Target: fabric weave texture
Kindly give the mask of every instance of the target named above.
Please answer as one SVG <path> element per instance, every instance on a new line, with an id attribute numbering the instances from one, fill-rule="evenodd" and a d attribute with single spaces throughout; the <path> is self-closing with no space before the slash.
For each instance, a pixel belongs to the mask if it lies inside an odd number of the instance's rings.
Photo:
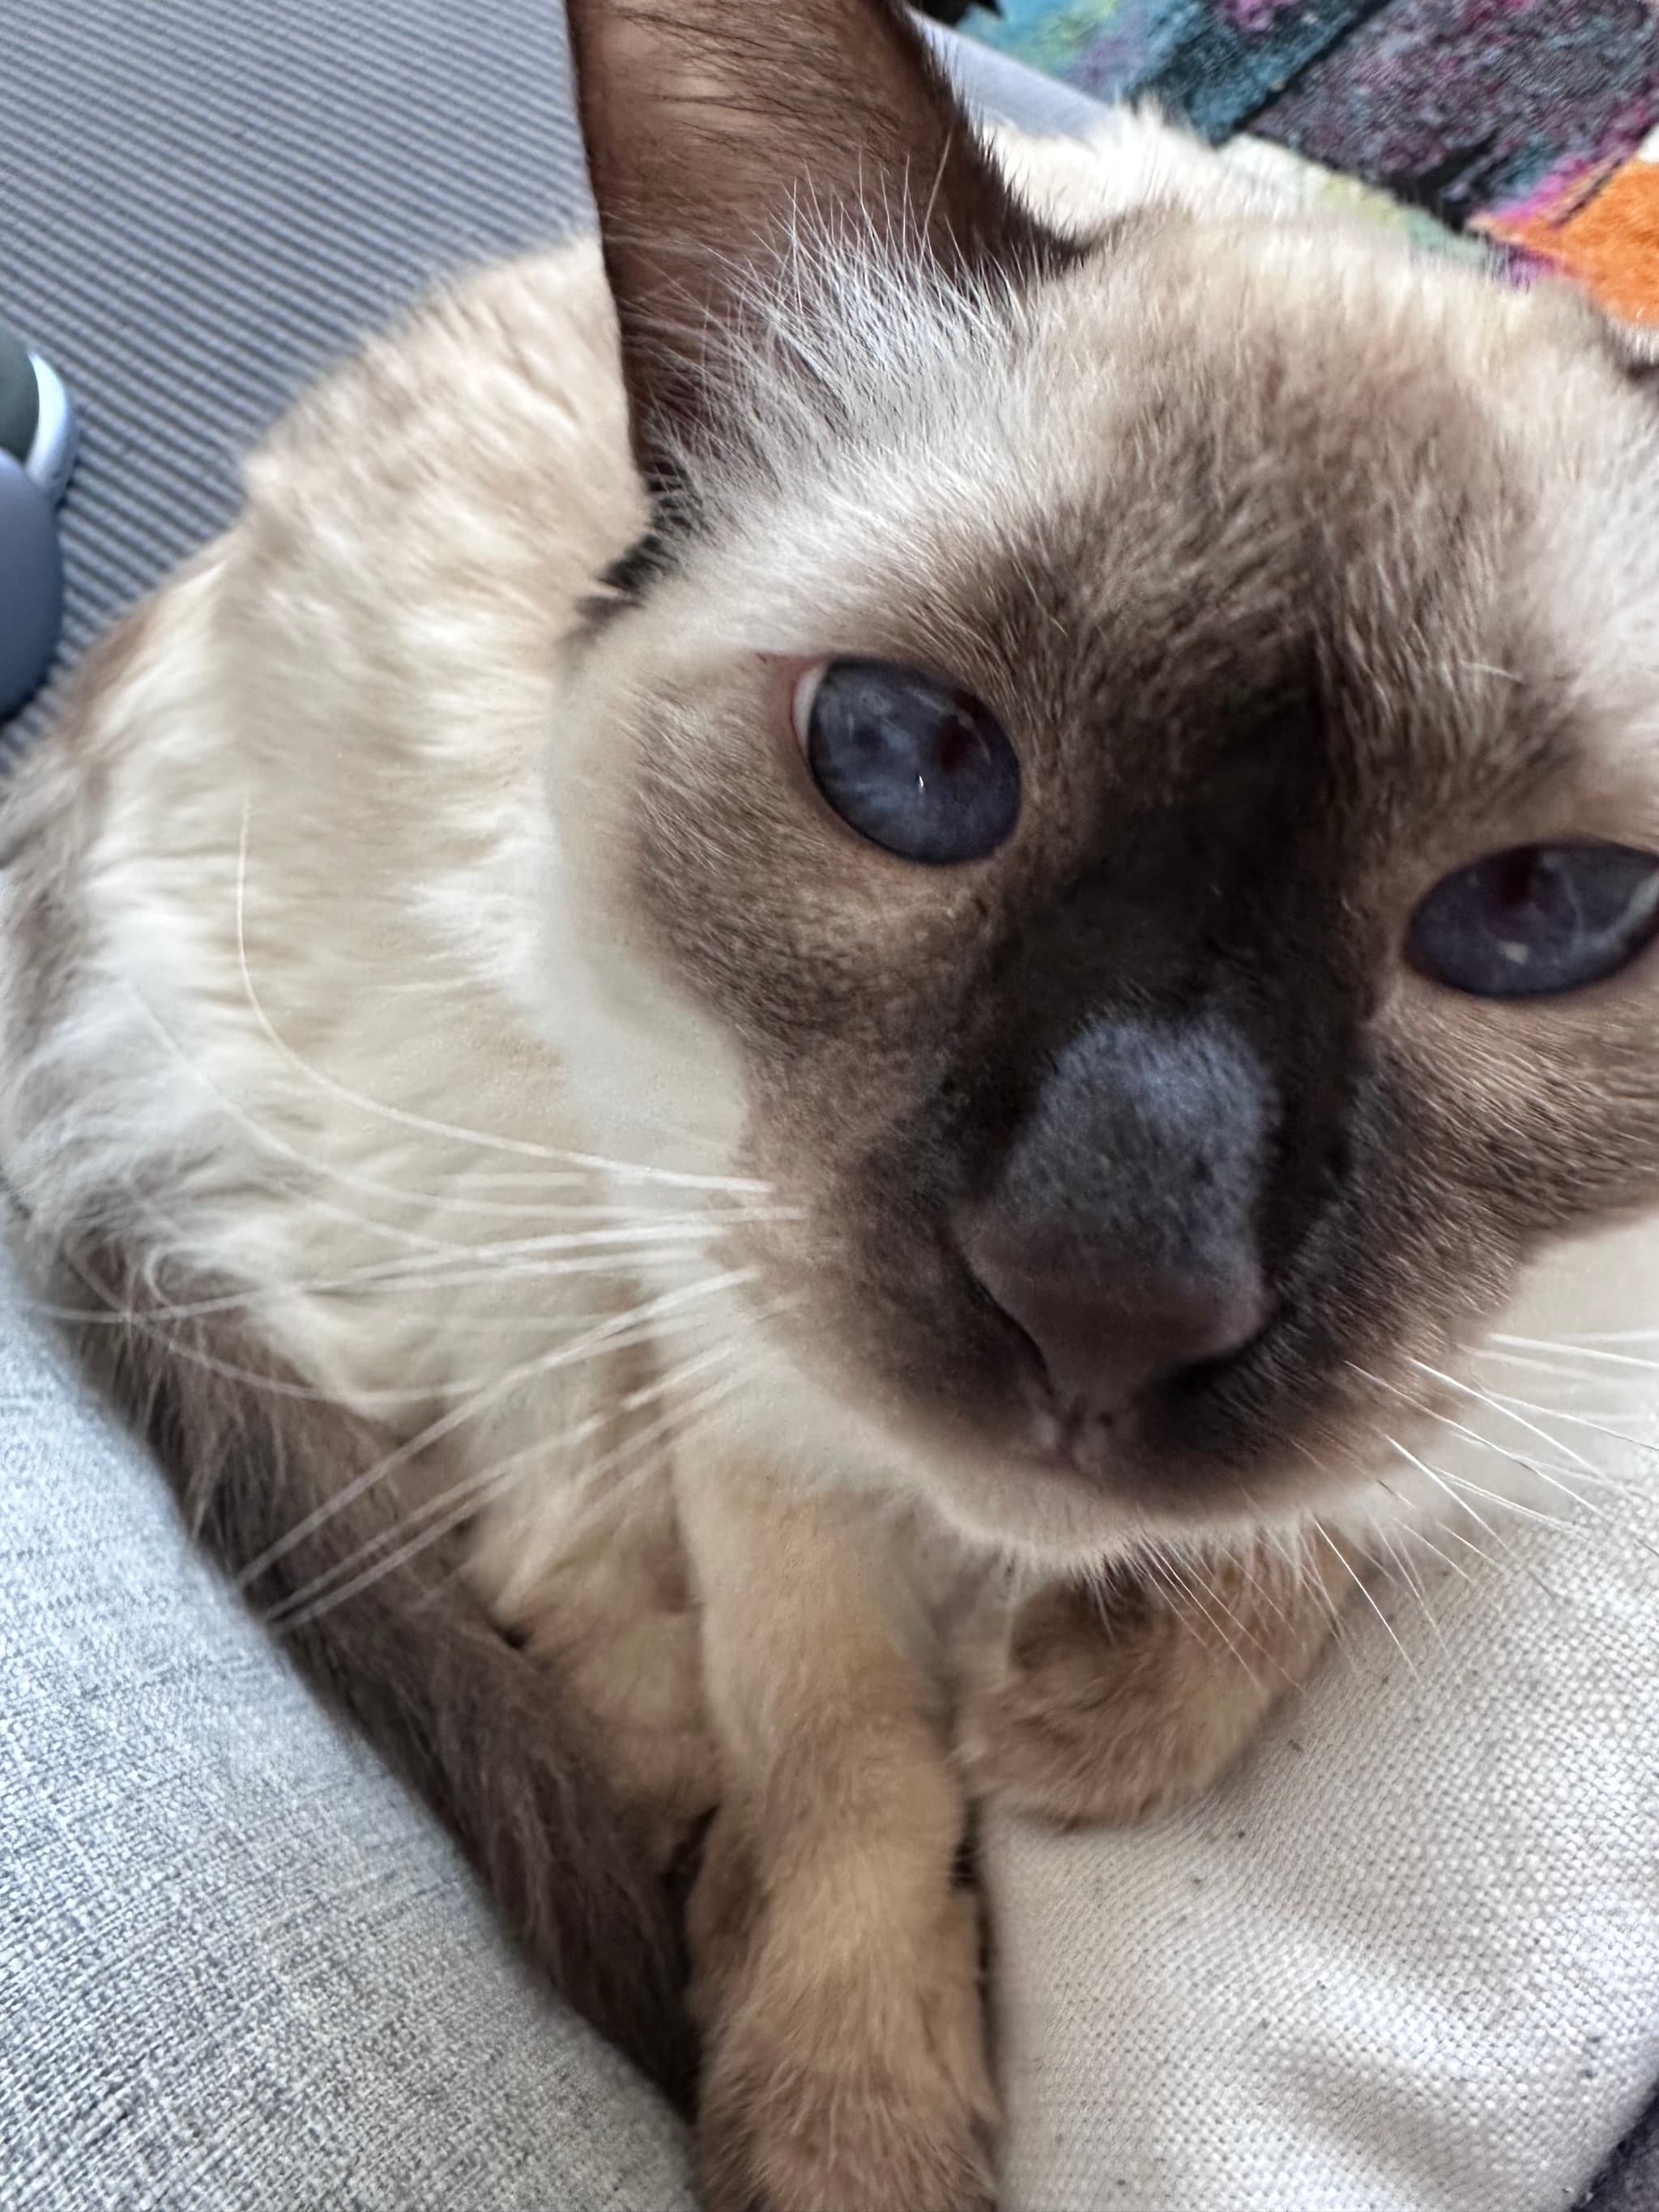
<path id="1" fill-rule="evenodd" d="M 1659 13 L 1650 0 L 1000 0 L 963 15 L 963 32 L 1101 99 L 1151 99 L 1216 143 L 1245 131 L 1314 168 L 1310 184 L 1429 240 L 1466 237 L 1493 252 L 1518 280 L 1555 272 L 1583 283 L 1616 316 L 1659 325 Z"/>

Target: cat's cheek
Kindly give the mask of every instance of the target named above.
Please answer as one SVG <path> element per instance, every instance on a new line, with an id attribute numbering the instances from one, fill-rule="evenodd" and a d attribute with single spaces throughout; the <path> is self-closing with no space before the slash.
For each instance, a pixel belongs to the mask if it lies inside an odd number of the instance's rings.
<path id="1" fill-rule="evenodd" d="M 1655 990 L 1659 959 L 1651 950 L 1624 973 L 1560 998 L 1495 1000 L 1462 998 L 1418 978 L 1397 994 L 1390 1013 L 1394 1051 L 1419 1103 L 1428 1159 L 1445 1188 L 1481 1217 L 1468 1232 L 1472 1243 L 1516 1243 L 1528 1252 L 1546 1238 L 1595 1226 L 1615 1212 L 1659 1199 L 1659 1099 L 1651 1039 L 1659 1012 Z"/>

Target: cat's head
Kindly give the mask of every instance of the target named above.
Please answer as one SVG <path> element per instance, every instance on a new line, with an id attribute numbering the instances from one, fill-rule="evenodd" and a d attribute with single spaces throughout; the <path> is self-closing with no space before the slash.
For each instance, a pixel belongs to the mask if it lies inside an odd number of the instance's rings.
<path id="1" fill-rule="evenodd" d="M 1016 206 L 906 21 L 875 0 L 817 0 L 764 14 L 717 0 L 577 0 L 571 15 L 639 462 L 657 515 L 576 652 L 586 837 L 568 831 L 593 993 L 610 1009 L 607 1050 L 798 1213 L 740 1232 L 773 1319 L 755 1340 L 780 1397 L 860 1411 L 823 1449 L 890 1460 L 963 1524 L 1053 1554 L 1149 1527 L 1216 1527 L 1334 1498 L 1547 1240 L 1659 1194 L 1659 404 L 1588 308 L 1554 289 L 1528 296 L 1333 219 L 1261 208 L 1196 151 L 1172 161 L 1150 201 L 1060 234 Z M 1156 137 L 1129 131 L 1120 156 L 1141 198 Z"/>

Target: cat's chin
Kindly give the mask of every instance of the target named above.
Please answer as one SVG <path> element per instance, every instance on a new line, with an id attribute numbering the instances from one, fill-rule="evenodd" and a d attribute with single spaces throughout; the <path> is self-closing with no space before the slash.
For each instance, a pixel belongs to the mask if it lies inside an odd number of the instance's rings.
<path id="1" fill-rule="evenodd" d="M 1152 1533 L 1145 1520 L 1116 1495 L 1059 1455 L 1024 1455 L 970 1468 L 960 1463 L 926 1485 L 932 1503 L 945 1520 L 977 1550 L 1019 1557 L 1048 1570 L 1064 1570 L 1134 1551 Z"/>
<path id="2" fill-rule="evenodd" d="M 871 1370 L 823 1330 L 805 1337 L 773 1320 L 746 1344 L 746 1382 L 719 1417 L 769 1460 L 810 1484 L 890 1496 L 923 1505 L 973 1552 L 1066 1572 L 1162 1542 L 1201 1544 L 1341 1510 L 1368 1486 L 1364 1470 L 1325 1455 L 1318 1467 L 1288 1446 L 1242 1464 L 1237 1454 L 1164 1449 L 1129 1425 L 1118 1438 L 1097 1434 L 1085 1443 L 1038 1413 L 1023 1395 L 969 1413 L 944 1389 L 914 1396 Z"/>
<path id="3" fill-rule="evenodd" d="M 1141 1552 L 1150 1544 L 1224 1540 L 1281 1520 L 1289 1527 L 1304 1520 L 1310 1510 L 1337 1512 L 1364 1482 L 1328 1479 L 1313 1500 L 1299 1474 L 1267 1470 L 1249 1483 L 1224 1480 L 1187 1485 L 1148 1477 L 1131 1455 L 1085 1463 L 1061 1445 L 995 1449 L 973 1444 L 907 1454 L 910 1486 L 922 1492 L 940 1517 L 975 1550 L 1020 1559 L 1048 1571 L 1063 1572 Z"/>

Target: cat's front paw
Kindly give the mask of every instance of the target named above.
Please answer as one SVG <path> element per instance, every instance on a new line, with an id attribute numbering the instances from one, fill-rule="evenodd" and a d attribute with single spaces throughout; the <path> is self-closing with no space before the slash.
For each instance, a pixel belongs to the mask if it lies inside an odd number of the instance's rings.
<path id="1" fill-rule="evenodd" d="M 996 2109 L 985 2056 L 978 1899 L 944 1885 L 925 1910 L 907 1917 L 839 1865 L 791 1871 L 763 1901 L 747 1877 L 743 1844 L 718 1815 L 691 1914 L 706 2047 L 697 2139 L 703 2200 L 709 2212 L 993 2212 L 990 2144 Z"/>
<path id="2" fill-rule="evenodd" d="M 1300 1677 L 1328 1636 L 1334 1609 L 1328 1568 L 1301 1577 L 1275 1575 L 1262 1563 L 1235 1561 L 1192 1574 L 1191 1588 L 1174 1590 L 1126 1574 L 1096 1588 L 1055 1583 L 1011 1609 L 986 1606 L 971 1623 L 960 1647 L 957 1755 L 970 1792 L 1060 1825 L 1130 1825 L 1202 1791 L 1236 1760 L 1284 1689 Z"/>

